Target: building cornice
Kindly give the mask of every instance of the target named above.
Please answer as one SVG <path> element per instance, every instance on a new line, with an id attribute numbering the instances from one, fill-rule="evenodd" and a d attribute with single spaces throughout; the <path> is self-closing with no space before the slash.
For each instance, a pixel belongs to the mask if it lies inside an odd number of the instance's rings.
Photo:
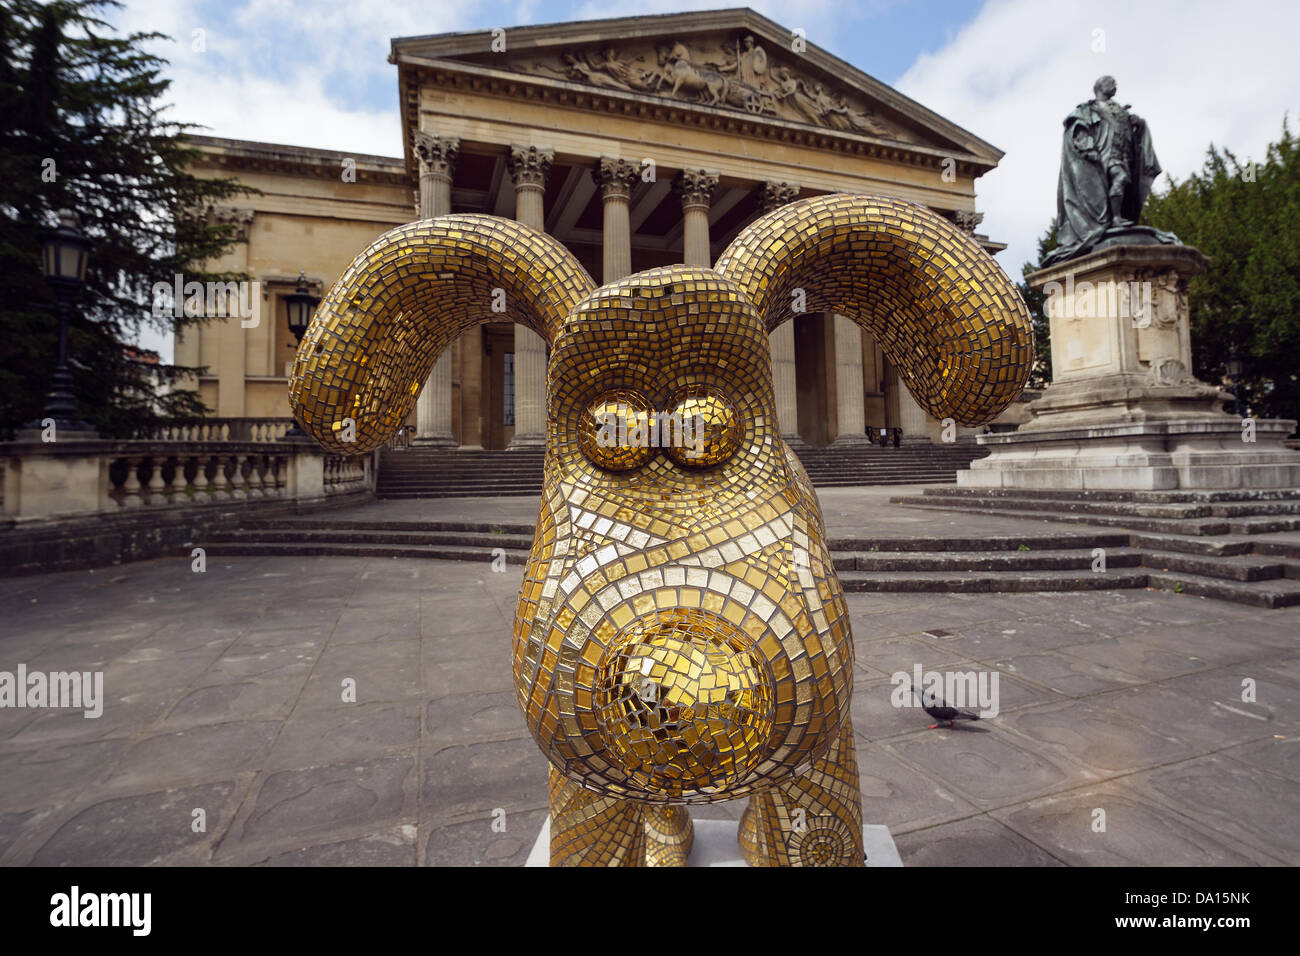
<path id="1" fill-rule="evenodd" d="M 653 95 L 601 89 L 562 80 L 492 69 L 460 61 L 399 56 L 403 122 L 408 134 L 404 149 L 408 168 L 413 174 L 417 169 L 409 131 L 418 128 L 419 90 L 423 85 L 551 105 L 607 116 L 613 114 L 668 124 L 718 130 L 740 136 L 773 140 L 777 142 L 943 171 L 945 162 L 951 162 L 954 175 L 976 178 L 996 167 L 998 160 L 963 151 L 904 143 L 879 137 L 824 128 L 772 117 L 759 117 L 727 109 L 683 102 Z"/>
<path id="2" fill-rule="evenodd" d="M 636 108 L 622 103 L 649 100 L 664 103 L 674 121 L 694 124 L 726 123 L 721 117 L 736 117 L 737 112 L 644 93 L 629 96 L 617 90 L 488 67 L 462 58 L 491 54 L 502 39 L 499 31 L 480 31 L 393 39 L 389 58 L 403 74 L 412 68 L 476 76 L 479 90 L 508 96 L 509 82 L 520 84 L 517 89 L 550 87 L 584 92 L 589 98 L 576 108 L 606 109 L 611 103 L 616 111 L 636 114 Z M 719 10 L 612 18 L 517 27 L 505 30 L 506 56 L 520 58 L 584 45 L 661 39 L 686 40 L 704 34 L 749 32 L 773 48 L 790 49 L 794 33 L 746 7 Z M 999 149 L 809 41 L 793 57 L 828 80 L 867 96 L 895 119 L 943 145 L 927 147 L 904 144 L 910 155 L 925 156 L 933 152 L 966 163 L 976 177 L 994 167 L 1004 154 Z M 770 127 L 773 138 L 786 139 L 785 127 L 803 129 L 811 145 L 832 149 L 831 143 L 886 142 L 875 137 L 767 117 L 760 118 L 739 114 L 755 136 Z M 404 112 L 409 78 L 402 78 Z"/>
<path id="3" fill-rule="evenodd" d="M 346 160 L 354 162 L 355 182 L 393 186 L 411 186 L 414 182 L 407 163 L 400 158 L 203 136 L 189 135 L 186 140 L 202 154 L 202 163 L 234 172 L 260 172 L 339 180 Z"/>

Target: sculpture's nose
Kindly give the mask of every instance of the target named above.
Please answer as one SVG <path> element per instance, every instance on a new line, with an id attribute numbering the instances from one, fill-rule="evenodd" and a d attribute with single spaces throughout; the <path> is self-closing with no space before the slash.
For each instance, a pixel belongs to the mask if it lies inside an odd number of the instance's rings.
<path id="1" fill-rule="evenodd" d="M 774 716 L 772 669 L 750 637 L 727 621 L 702 611 L 674 610 L 636 620 L 612 640 L 599 663 L 594 704 L 601 731 L 613 756 L 629 774 L 638 789 L 672 796 L 690 792 L 715 793 L 743 779 L 766 754 Z"/>

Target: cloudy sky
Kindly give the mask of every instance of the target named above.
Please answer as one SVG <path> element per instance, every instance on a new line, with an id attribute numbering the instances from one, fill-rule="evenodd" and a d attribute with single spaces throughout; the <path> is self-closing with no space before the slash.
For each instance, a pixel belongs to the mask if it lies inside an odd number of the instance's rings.
<path id="1" fill-rule="evenodd" d="M 1006 151 L 1000 167 L 977 182 L 977 207 L 987 214 L 981 229 L 1010 247 L 997 258 L 1015 276 L 1054 213 L 1061 119 L 1076 104 L 1091 97 L 1092 81 L 1106 72 L 1118 79 L 1120 99 L 1149 121 L 1156 151 L 1166 173 L 1180 179 L 1201 165 L 1208 143 L 1226 146 L 1242 157 L 1261 157 L 1268 142 L 1278 137 L 1284 114 L 1300 112 L 1300 68 L 1294 54 L 1300 7 L 1294 0 L 1255 0 L 1249 3 L 1197 0 L 750 0 L 750 6 L 785 27 L 805 29 L 808 39 Z M 156 30 L 173 38 L 154 47 L 169 60 L 175 119 L 204 124 L 212 135 L 389 155 L 401 155 L 395 67 L 385 62 L 392 37 L 736 5 L 694 0 L 520 0 L 511 4 L 471 0 L 310 0 L 129 0 L 106 17 L 123 30 Z"/>

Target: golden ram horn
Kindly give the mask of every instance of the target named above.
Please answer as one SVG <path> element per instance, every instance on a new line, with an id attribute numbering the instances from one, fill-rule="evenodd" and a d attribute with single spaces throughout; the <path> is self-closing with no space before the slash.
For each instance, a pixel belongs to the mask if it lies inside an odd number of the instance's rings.
<path id="1" fill-rule="evenodd" d="M 405 224 L 382 235 L 357 257 L 325 295 L 299 347 L 289 383 L 290 407 L 303 428 L 324 447 L 343 454 L 363 454 L 386 442 L 404 423 L 438 357 L 464 330 L 484 321 L 513 321 L 525 325 L 552 343 L 571 307 L 595 287 L 590 276 L 567 249 L 555 239 L 514 221 L 483 215 L 455 214 Z"/>
<path id="2" fill-rule="evenodd" d="M 950 417 L 962 425 L 976 425 L 993 419 L 1022 393 L 1034 354 L 1030 316 L 1012 281 L 974 240 L 929 210 L 894 198 L 832 194 L 794 202 L 759 218 L 737 236 L 714 267 L 746 291 L 769 331 L 799 312 L 836 312 L 854 319 L 877 341 L 920 406 L 939 419 Z"/>

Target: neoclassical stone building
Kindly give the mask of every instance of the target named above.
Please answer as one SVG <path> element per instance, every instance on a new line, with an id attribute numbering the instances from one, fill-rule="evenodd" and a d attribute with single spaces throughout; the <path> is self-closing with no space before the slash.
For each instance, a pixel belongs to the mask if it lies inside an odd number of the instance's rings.
<path id="1" fill-rule="evenodd" d="M 293 352 L 280 304 L 301 269 L 319 290 L 338 276 L 352 256 L 383 231 L 412 218 L 468 211 L 514 218 L 561 240 L 600 282 L 671 262 L 710 265 L 743 227 L 765 211 L 796 198 L 841 191 L 894 196 L 928 206 L 970 232 L 992 253 L 1004 247 L 975 232 L 982 215 L 974 211 L 974 184 L 1003 154 L 993 146 L 750 9 L 734 9 L 395 39 L 389 61 L 397 66 L 405 149 L 402 160 L 209 139 L 201 140 L 204 172 L 237 176 L 263 191 L 232 212 L 249 231 L 234 264 L 260 280 L 273 323 L 254 336 L 235 321 L 209 324 L 195 340 L 177 343 L 177 360 L 210 367 L 198 385 L 206 401 L 222 416 L 285 415 L 283 366 Z M 939 427 L 918 408 L 875 343 L 853 322 L 832 314 L 806 314 L 771 333 L 780 425 L 787 435 L 813 445 L 861 440 L 866 427 L 901 426 L 907 439 L 939 438 Z M 540 444 L 544 437 L 546 352 L 542 341 L 525 328 L 490 321 L 464 334 L 438 363 L 423 389 L 413 423 L 419 443 L 491 449 Z M 351 159 L 352 181 L 340 174 Z"/>
<path id="2" fill-rule="evenodd" d="M 404 164 L 399 159 L 203 137 L 192 137 L 201 157 L 193 171 L 198 175 L 235 177 L 258 193 L 237 200 L 235 204 L 209 211 L 211 215 L 236 225 L 243 241 L 216 267 L 246 274 L 259 285 L 257 321 L 235 317 L 211 319 L 175 339 L 175 362 L 180 365 L 207 368 L 194 385 L 213 414 L 225 418 L 288 417 L 286 368 L 296 352 L 296 342 L 287 325 L 284 297 L 296 291 L 298 273 L 305 273 L 310 290 L 318 295 L 343 272 L 354 256 L 378 235 L 413 218 L 411 184 Z"/>

